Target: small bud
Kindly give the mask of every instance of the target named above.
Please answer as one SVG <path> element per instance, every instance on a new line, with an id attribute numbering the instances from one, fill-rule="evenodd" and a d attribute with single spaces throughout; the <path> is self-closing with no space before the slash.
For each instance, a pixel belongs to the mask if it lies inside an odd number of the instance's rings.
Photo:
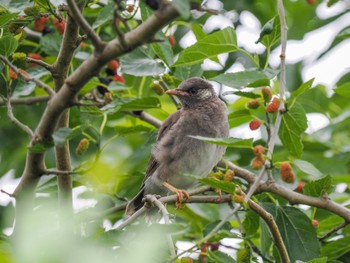
<path id="1" fill-rule="evenodd" d="M 85 138 L 83 138 L 79 143 L 76 149 L 76 153 L 79 155 L 81 155 L 85 153 L 89 146 L 89 140 Z"/>
<path id="2" fill-rule="evenodd" d="M 162 79 L 166 84 L 170 85 L 174 84 L 174 80 L 173 77 L 166 73 L 164 75 L 163 73 Z"/>
<path id="3" fill-rule="evenodd" d="M 318 230 L 319 225 L 319 221 L 315 219 L 312 220 L 312 224 L 316 230 L 317 228 Z"/>
<path id="4" fill-rule="evenodd" d="M 150 86 L 151 89 L 159 95 L 163 95 L 164 94 L 164 90 L 162 86 L 158 83 L 157 82 L 153 82 Z"/>
<path id="5" fill-rule="evenodd" d="M 294 191 L 299 193 L 303 193 L 303 187 L 305 186 L 305 182 L 301 182 L 303 181 L 299 182 L 297 186 L 294 190 Z"/>
<path id="6" fill-rule="evenodd" d="M 265 147 L 264 147 L 261 145 L 256 145 L 253 149 L 254 154 L 258 156 L 262 156 L 265 152 Z"/>
<path id="7" fill-rule="evenodd" d="M 283 181 L 287 183 L 294 183 L 295 179 L 295 176 L 292 170 L 292 168 L 289 162 L 283 162 L 280 167 L 280 174 L 282 181 Z"/>
<path id="8" fill-rule="evenodd" d="M 274 97 L 270 103 L 266 106 L 266 112 L 271 113 L 277 112 L 280 106 L 280 102 L 281 103 L 279 98 L 275 97 Z"/>
<path id="9" fill-rule="evenodd" d="M 26 57 L 27 57 L 25 53 L 21 52 L 15 52 L 17 53 L 13 53 L 12 57 L 14 61 L 24 61 Z"/>
<path id="10" fill-rule="evenodd" d="M 249 124 L 249 128 L 252 130 L 256 130 L 260 128 L 261 124 L 260 120 L 256 119 L 252 120 Z"/>
<path id="11" fill-rule="evenodd" d="M 265 102 L 268 103 L 269 103 L 272 97 L 272 93 L 269 87 L 264 87 L 261 91 Z"/>
<path id="12" fill-rule="evenodd" d="M 255 100 L 251 100 L 247 103 L 247 107 L 251 109 L 255 109 L 259 108 L 260 104 L 260 103 L 259 99 L 253 99 Z"/>
<path id="13" fill-rule="evenodd" d="M 224 175 L 224 181 L 227 182 L 231 182 L 233 180 L 234 176 L 234 171 L 230 169 L 229 170 L 228 169 Z"/>

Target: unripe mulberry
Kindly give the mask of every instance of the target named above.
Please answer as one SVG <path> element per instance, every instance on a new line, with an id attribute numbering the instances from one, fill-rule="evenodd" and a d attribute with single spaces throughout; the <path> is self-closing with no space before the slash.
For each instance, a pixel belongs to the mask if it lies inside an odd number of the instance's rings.
<path id="1" fill-rule="evenodd" d="M 261 124 L 260 120 L 256 119 L 252 120 L 249 124 L 249 128 L 252 130 L 256 130 L 260 128 Z"/>
<path id="2" fill-rule="evenodd" d="M 17 79 L 17 75 L 10 67 L 9 71 L 9 75 L 12 80 L 13 80 Z"/>
<path id="3" fill-rule="evenodd" d="M 282 181 L 283 181 L 287 183 L 294 183 L 295 179 L 295 176 L 292 170 L 292 168 L 289 162 L 283 162 L 280 167 L 280 174 Z"/>
<path id="4" fill-rule="evenodd" d="M 262 168 L 265 162 L 265 159 L 263 157 L 259 156 L 255 157 L 251 162 L 251 166 L 254 170 L 258 170 Z"/>
<path id="5" fill-rule="evenodd" d="M 272 93 L 269 87 L 265 87 L 261 90 L 263 98 L 266 103 L 269 103 L 272 97 Z"/>
<path id="6" fill-rule="evenodd" d="M 228 169 L 224 175 L 224 181 L 227 182 L 231 182 L 233 180 L 234 176 L 234 171 L 230 169 L 229 170 Z"/>
<path id="7" fill-rule="evenodd" d="M 27 7 L 23 10 L 24 12 L 27 16 L 40 17 L 40 7 L 38 6 L 30 6 L 32 7 Z"/>
<path id="8" fill-rule="evenodd" d="M 176 41 L 173 35 L 169 35 L 167 36 L 170 44 L 173 49 L 176 43 Z"/>
<path id="9" fill-rule="evenodd" d="M 15 52 L 17 53 L 13 53 L 12 57 L 14 61 L 24 61 L 26 58 L 26 54 L 22 52 Z"/>
<path id="10" fill-rule="evenodd" d="M 266 112 L 271 113 L 277 112 L 280 106 L 280 102 L 281 103 L 279 98 L 275 97 L 276 98 L 273 98 L 271 102 L 267 105 L 266 110 Z"/>
<path id="11" fill-rule="evenodd" d="M 153 82 L 150 86 L 151 89 L 159 95 L 163 95 L 165 91 L 164 90 L 162 86 L 158 83 L 157 82 Z"/>
<path id="12" fill-rule="evenodd" d="M 166 73 L 164 75 L 163 73 L 162 79 L 166 84 L 170 85 L 174 84 L 174 80 L 173 77 Z"/>
<path id="13" fill-rule="evenodd" d="M 247 103 L 247 107 L 251 109 L 255 109 L 259 108 L 260 105 L 260 101 L 257 99 L 253 99 L 255 100 L 251 100 Z"/>

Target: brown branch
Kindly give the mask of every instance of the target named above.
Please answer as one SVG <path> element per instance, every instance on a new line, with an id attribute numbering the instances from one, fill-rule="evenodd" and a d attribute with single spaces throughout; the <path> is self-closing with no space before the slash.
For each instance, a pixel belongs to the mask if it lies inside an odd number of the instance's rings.
<path id="1" fill-rule="evenodd" d="M 50 98 L 49 96 L 42 96 L 38 97 L 20 98 L 11 98 L 10 101 L 11 105 L 30 105 L 43 102 L 47 102 Z M 6 105 L 7 101 L 7 100 L 0 98 L 0 106 L 5 105 Z"/>
<path id="2" fill-rule="evenodd" d="M 247 203 L 248 203 L 249 207 L 261 217 L 266 223 L 270 230 L 271 235 L 272 233 L 273 241 L 278 251 L 281 259 L 281 262 L 286 263 L 290 263 L 290 260 L 285 246 L 277 225 L 272 215 L 266 211 L 260 206 L 258 204 L 254 202 L 250 199 Z"/>
<path id="3" fill-rule="evenodd" d="M 105 45 L 105 43 L 101 41 L 100 37 L 97 35 L 93 29 L 84 18 L 78 6 L 76 5 L 75 0 L 67 0 L 68 8 L 69 6 L 69 11 L 71 16 L 82 29 L 91 41 L 93 45 L 96 49 L 97 52 L 102 51 Z"/>
<path id="4" fill-rule="evenodd" d="M 149 114 L 143 111 L 125 111 L 124 113 L 131 115 L 140 119 L 158 128 L 161 126 L 162 122 L 156 118 Z"/>
<path id="5" fill-rule="evenodd" d="M 323 236 L 319 238 L 317 238 L 321 241 L 322 241 L 329 237 L 336 232 L 341 229 L 345 227 L 350 224 L 350 222 L 344 222 L 344 223 L 334 228 Z"/>
<path id="6" fill-rule="evenodd" d="M 43 67 L 49 71 L 52 72 L 53 68 L 51 67 L 53 66 L 41 60 L 34 59 L 27 57 L 26 60 L 27 63 L 33 63 Z"/>
<path id="7" fill-rule="evenodd" d="M 9 61 L 5 56 L 1 55 L 0 56 L 0 60 L 1 60 L 6 64 L 22 79 L 27 82 L 33 82 L 38 86 L 45 90 L 48 94 L 51 97 L 55 95 L 55 93 L 51 87 L 47 85 L 43 82 L 38 79 L 32 78 L 31 78 L 29 74 L 26 71 L 26 75 L 22 70 L 20 70 Z"/>

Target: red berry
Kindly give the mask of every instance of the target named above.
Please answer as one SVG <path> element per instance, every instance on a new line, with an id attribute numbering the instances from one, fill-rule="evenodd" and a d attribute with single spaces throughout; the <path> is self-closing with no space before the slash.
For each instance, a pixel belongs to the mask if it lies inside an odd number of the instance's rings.
<path id="1" fill-rule="evenodd" d="M 258 156 L 262 156 L 265 152 L 265 148 L 261 145 L 256 145 L 253 149 L 254 154 Z"/>
<path id="2" fill-rule="evenodd" d="M 82 49 L 86 48 L 87 44 L 84 42 L 82 42 L 81 41 L 80 46 Z"/>
<path id="3" fill-rule="evenodd" d="M 281 103 L 279 98 L 275 97 L 274 97 L 271 102 L 267 105 L 266 110 L 266 112 L 271 113 L 277 112 L 280 106 L 280 102 Z"/>
<path id="4" fill-rule="evenodd" d="M 29 53 L 27 57 L 32 59 L 39 60 L 43 60 L 42 56 L 38 54 L 34 53 Z M 38 65 L 35 63 L 30 63 L 30 67 L 35 67 Z"/>
<path id="5" fill-rule="evenodd" d="M 319 224 L 318 220 L 314 219 L 313 221 L 312 219 L 312 224 L 316 230 L 319 226 Z"/>
<path id="6" fill-rule="evenodd" d="M 120 83 L 125 83 L 125 79 L 121 76 L 117 74 L 115 74 L 113 78 L 113 81 L 122 82 Z"/>
<path id="7" fill-rule="evenodd" d="M 176 43 L 176 41 L 173 35 L 169 35 L 167 36 L 169 41 L 172 48 L 174 48 L 174 47 Z"/>
<path id="8" fill-rule="evenodd" d="M 307 3 L 311 5 L 313 5 L 317 3 L 317 0 L 307 0 Z"/>
<path id="9" fill-rule="evenodd" d="M 269 103 L 272 97 L 272 93 L 269 87 L 264 87 L 261 91 L 265 102 L 268 103 Z"/>
<path id="10" fill-rule="evenodd" d="M 252 120 L 249 124 L 250 129 L 252 130 L 256 130 L 260 128 L 261 124 L 260 120 L 256 119 Z"/>
<path id="11" fill-rule="evenodd" d="M 63 34 L 65 30 L 65 22 L 63 19 L 61 22 L 56 18 L 55 17 L 54 24 L 56 28 L 60 34 Z"/>
<path id="12" fill-rule="evenodd" d="M 247 103 L 247 107 L 251 109 L 255 109 L 259 108 L 260 105 L 260 101 L 257 99 L 253 99 L 255 100 L 251 100 Z"/>
<path id="13" fill-rule="evenodd" d="M 17 75 L 10 67 L 9 71 L 9 75 L 12 80 L 13 80 L 17 79 Z"/>
<path id="14" fill-rule="evenodd" d="M 280 174 L 282 181 L 286 182 L 287 183 L 294 183 L 295 179 L 295 176 L 292 170 L 291 166 L 289 162 L 283 162 L 280 167 Z"/>
<path id="15" fill-rule="evenodd" d="M 294 191 L 299 193 L 303 193 L 303 187 L 305 186 L 305 182 L 301 182 L 303 181 L 299 182 L 297 186 L 294 190 Z"/>
<path id="16" fill-rule="evenodd" d="M 116 71 L 119 67 L 120 65 L 118 61 L 119 60 L 111 60 L 108 64 L 108 68 L 112 70 L 112 71 Z"/>
<path id="17" fill-rule="evenodd" d="M 44 30 L 46 22 L 47 23 L 49 19 L 49 17 L 41 17 L 37 19 L 36 19 L 34 23 L 34 30 L 40 32 L 42 32 Z"/>
<path id="18" fill-rule="evenodd" d="M 261 169 L 265 162 L 264 158 L 260 157 L 262 156 L 258 156 L 256 157 L 251 161 L 251 165 L 254 170 L 258 170 Z"/>

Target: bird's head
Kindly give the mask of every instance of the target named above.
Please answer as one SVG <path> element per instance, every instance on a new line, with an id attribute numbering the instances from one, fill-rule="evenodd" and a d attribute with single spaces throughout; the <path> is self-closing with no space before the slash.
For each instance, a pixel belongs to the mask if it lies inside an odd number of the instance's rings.
<path id="1" fill-rule="evenodd" d="M 193 77 L 182 82 L 177 89 L 174 89 L 166 91 L 167 94 L 174 95 L 178 97 L 182 103 L 184 107 L 195 107 L 198 105 L 205 103 L 210 100 L 216 97 L 213 87 L 211 84 L 203 79 L 197 77 Z"/>

